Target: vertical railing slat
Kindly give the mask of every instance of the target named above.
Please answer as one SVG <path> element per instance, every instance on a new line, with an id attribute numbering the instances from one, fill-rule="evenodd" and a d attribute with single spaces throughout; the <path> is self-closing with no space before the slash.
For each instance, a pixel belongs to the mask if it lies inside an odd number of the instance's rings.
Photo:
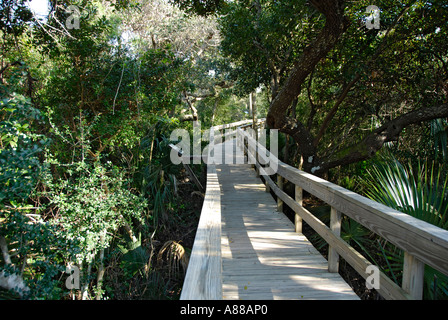
<path id="1" fill-rule="evenodd" d="M 337 236 L 340 236 L 341 230 L 341 226 L 342 216 L 340 212 L 334 208 L 333 207 L 331 208 L 330 227 L 331 231 Z M 336 249 L 331 246 L 329 246 L 328 257 L 328 268 L 329 272 L 336 273 L 339 271 L 339 255 Z"/>
<path id="2" fill-rule="evenodd" d="M 423 295 L 424 277 L 424 263 L 419 260 L 414 256 L 405 251 L 404 255 L 403 276 L 402 284 L 402 288 L 411 295 L 414 299 L 418 300 L 422 299 Z"/>
<path id="3" fill-rule="evenodd" d="M 301 207 L 303 204 L 303 189 L 300 187 L 296 185 L 295 186 L 295 200 Z M 303 221 L 302 223 L 302 218 L 299 214 L 299 212 L 296 212 L 295 215 L 295 232 L 298 233 L 302 233 L 302 227 Z"/>

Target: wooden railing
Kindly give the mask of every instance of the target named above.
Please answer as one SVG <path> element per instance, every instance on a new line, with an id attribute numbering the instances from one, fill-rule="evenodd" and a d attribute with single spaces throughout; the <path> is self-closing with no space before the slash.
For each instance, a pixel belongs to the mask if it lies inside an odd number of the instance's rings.
<path id="1" fill-rule="evenodd" d="M 249 163 L 253 163 L 259 175 L 263 176 L 266 183 L 266 191 L 272 190 L 277 197 L 278 210 L 282 212 L 284 203 L 295 211 L 295 226 L 297 232 L 301 232 L 303 220 L 317 232 L 329 245 L 328 268 L 329 272 L 338 272 L 339 256 L 352 266 L 361 276 L 367 279 L 372 275 L 372 263 L 340 237 L 342 214 L 346 215 L 404 251 L 404 264 L 402 286 L 398 285 L 377 268 L 379 275 L 379 283 L 373 285 L 385 299 L 422 299 L 424 268 L 425 264 L 430 266 L 448 276 L 448 231 L 442 229 L 406 214 L 400 212 L 322 179 L 292 167 L 280 161 L 254 139 L 252 135 L 242 129 L 238 129 L 237 136 L 248 157 Z M 302 206 L 302 197 L 303 189 L 331 206 L 331 219 L 329 227 Z M 271 161 L 277 161 L 277 184 L 273 181 L 260 162 L 265 164 Z M 295 194 L 293 198 L 283 191 L 283 184 L 285 180 L 295 184 Z"/>

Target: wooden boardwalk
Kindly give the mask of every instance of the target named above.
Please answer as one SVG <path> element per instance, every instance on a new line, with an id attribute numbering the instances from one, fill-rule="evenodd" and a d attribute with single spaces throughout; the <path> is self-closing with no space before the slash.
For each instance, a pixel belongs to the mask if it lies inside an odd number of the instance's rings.
<path id="1" fill-rule="evenodd" d="M 405 300 L 423 298 L 424 272 L 426 265 L 448 276 L 448 231 L 393 209 L 277 160 L 277 184 L 259 162 L 255 163 L 272 192 L 277 196 L 278 205 L 270 193 L 265 193 L 265 187 L 249 164 L 244 164 L 242 153 L 238 154 L 234 139 L 226 141 L 236 135 L 250 155 L 250 159 L 255 161 L 255 154 L 265 162 L 276 158 L 271 154 L 267 160 L 266 149 L 254 139 L 248 127 L 252 125 L 252 121 L 247 120 L 213 127 L 210 142 L 225 137 L 226 142 L 208 150 L 208 159 L 215 157 L 215 163 L 208 161 L 207 172 L 207 184 L 202 211 L 180 298 L 180 300 L 265 299 L 360 299 L 337 273 L 340 257 L 376 289 L 383 298 Z M 403 277 L 401 286 L 397 284 L 364 256 L 339 236 L 343 217 L 361 224 L 376 235 L 389 242 L 404 252 Z M 325 224 L 300 204 L 304 190 L 331 207 L 330 227 Z M 294 230 L 301 230 L 302 220 L 326 241 L 329 246 L 329 261 L 322 257 L 305 237 Z M 282 213 L 276 210 L 284 204 L 295 212 L 295 225 Z M 288 180 L 295 188 L 293 197 L 283 191 L 283 180 Z M 216 157 L 224 157 L 224 164 L 217 164 Z M 179 154 L 179 150 L 173 147 L 172 153 Z M 192 156 L 186 155 L 186 160 L 191 160 Z M 225 151 L 224 156 L 219 150 Z"/>
<path id="2" fill-rule="evenodd" d="M 294 224 L 282 213 L 277 212 L 276 202 L 270 194 L 265 192 L 265 187 L 261 180 L 256 177 L 256 172 L 247 164 L 224 164 L 215 166 L 221 188 L 221 206 L 222 234 L 221 239 L 223 299 L 243 300 L 302 299 L 360 299 L 338 273 L 329 273 L 327 260 L 315 249 L 305 236 L 294 231 Z"/>

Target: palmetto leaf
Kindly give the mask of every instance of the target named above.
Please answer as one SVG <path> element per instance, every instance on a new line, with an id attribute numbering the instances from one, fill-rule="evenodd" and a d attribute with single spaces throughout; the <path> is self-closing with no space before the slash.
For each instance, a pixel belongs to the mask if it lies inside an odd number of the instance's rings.
<path id="1" fill-rule="evenodd" d="M 427 162 L 423 164 L 420 161 L 418 168 L 414 169 L 410 164 L 405 167 L 395 159 L 391 159 L 386 162 L 377 163 L 369 170 L 370 182 L 368 183 L 367 196 L 390 207 L 445 229 L 448 227 L 448 203 L 446 195 L 448 191 L 447 176 L 443 177 L 443 167 Z"/>
<path id="2" fill-rule="evenodd" d="M 446 130 L 445 126 L 447 122 L 443 119 L 435 119 L 430 122 L 430 126 L 431 136 L 433 137 L 436 156 L 441 152 L 443 160 L 447 160 L 448 158 L 448 134 Z"/>
<path id="3" fill-rule="evenodd" d="M 417 168 L 413 168 L 411 164 L 404 166 L 391 155 L 382 161 L 375 163 L 368 172 L 369 176 L 367 196 L 392 208 L 442 228 L 448 230 L 448 179 L 445 173 L 446 169 L 441 165 L 433 163 L 419 161 Z M 426 265 L 425 272 L 425 296 L 433 299 L 440 295 L 447 296 L 448 290 L 448 278 Z M 395 282 L 402 269 L 402 253 L 390 244 L 386 247 L 380 245 L 380 250 L 388 266 L 382 269 L 390 272 Z"/>

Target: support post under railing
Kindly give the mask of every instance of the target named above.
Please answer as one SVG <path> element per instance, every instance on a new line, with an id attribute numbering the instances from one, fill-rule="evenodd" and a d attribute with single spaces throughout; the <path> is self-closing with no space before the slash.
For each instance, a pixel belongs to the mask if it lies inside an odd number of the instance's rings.
<path id="1" fill-rule="evenodd" d="M 295 186 L 295 200 L 301 207 L 303 204 L 303 189 L 300 187 L 296 185 Z M 295 215 L 295 232 L 298 233 L 302 233 L 302 219 L 298 212 L 296 212 Z"/>
<path id="2" fill-rule="evenodd" d="M 281 175 L 277 174 L 277 185 L 280 190 L 283 190 L 283 177 Z M 283 212 L 283 199 L 282 201 L 280 197 L 277 197 L 277 211 L 279 212 Z"/>
<path id="3" fill-rule="evenodd" d="M 411 295 L 415 299 L 420 301 L 423 297 L 424 273 L 424 263 L 419 260 L 414 256 L 405 251 L 404 254 L 404 260 L 403 273 L 402 288 Z"/>
<path id="4" fill-rule="evenodd" d="M 341 225 L 342 217 L 340 212 L 334 208 L 332 206 L 331 211 L 330 224 L 330 228 L 332 231 L 336 236 L 340 236 L 341 230 Z M 339 255 L 335 248 L 331 246 L 329 246 L 328 257 L 328 271 L 333 273 L 337 273 L 339 269 Z"/>

